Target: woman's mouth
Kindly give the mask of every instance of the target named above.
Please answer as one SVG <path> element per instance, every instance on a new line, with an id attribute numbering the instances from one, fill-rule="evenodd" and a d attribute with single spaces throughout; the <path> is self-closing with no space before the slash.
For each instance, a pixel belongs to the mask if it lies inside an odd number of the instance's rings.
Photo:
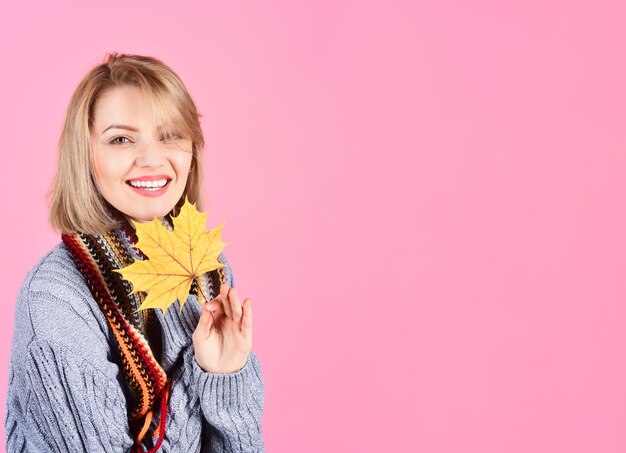
<path id="1" fill-rule="evenodd" d="M 159 196 L 166 192 L 168 187 L 171 179 L 159 179 L 161 180 L 145 181 L 141 181 L 137 180 L 131 181 L 125 181 L 135 192 L 145 196 L 151 196 L 149 197 Z"/>

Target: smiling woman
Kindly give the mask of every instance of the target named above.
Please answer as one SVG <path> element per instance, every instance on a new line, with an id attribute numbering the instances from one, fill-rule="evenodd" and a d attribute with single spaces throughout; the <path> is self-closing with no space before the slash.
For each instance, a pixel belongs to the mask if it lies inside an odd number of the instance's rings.
<path id="1" fill-rule="evenodd" d="M 94 108 L 94 119 L 91 138 L 92 144 L 92 161 L 98 190 L 106 200 L 120 211 L 136 221 L 143 222 L 165 216 L 181 197 L 186 187 L 193 157 L 193 144 L 190 138 L 180 137 L 175 129 L 165 132 L 165 127 L 154 124 L 154 118 L 142 89 L 132 86 L 114 88 L 100 97 Z"/>
<path id="2" fill-rule="evenodd" d="M 170 230 L 186 198 L 201 211 L 201 155 L 204 143 L 197 110 L 182 81 L 167 65 L 152 57 L 113 53 L 86 75 L 71 98 L 59 144 L 57 170 L 50 192 L 50 221 L 63 240 L 33 266 L 21 285 L 16 306 L 7 395 L 5 426 L 7 452 L 157 452 L 265 452 L 261 426 L 264 403 L 264 384 L 259 360 L 252 348 L 252 311 L 250 298 L 240 301 L 229 262 L 222 252 L 217 259 L 223 266 L 195 277 L 188 301 L 164 313 L 155 309 L 139 310 L 147 294 L 137 291 L 116 271 L 146 257 L 138 248 L 134 223 L 156 220 Z"/>

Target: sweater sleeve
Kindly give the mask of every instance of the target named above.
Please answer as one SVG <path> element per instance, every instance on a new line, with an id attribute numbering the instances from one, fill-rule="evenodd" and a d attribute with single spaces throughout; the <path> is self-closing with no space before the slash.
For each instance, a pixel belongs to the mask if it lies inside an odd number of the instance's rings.
<path id="1" fill-rule="evenodd" d="M 204 434 L 208 447 L 204 451 L 236 453 L 265 453 L 265 448 L 262 433 L 262 419 L 264 404 L 264 386 L 259 359 L 253 349 L 249 355 L 247 361 L 243 368 L 236 372 L 227 374 L 206 372 L 202 370 L 195 359 L 193 344 L 184 353 L 185 366 L 191 369 L 190 376 L 192 383 L 190 387 L 196 389 L 203 418 Z"/>
<path id="2" fill-rule="evenodd" d="M 128 425 L 125 400 L 118 382 L 86 363 L 66 348 L 44 340 L 34 338 L 29 344 L 25 357 L 13 357 L 10 363 L 9 382 L 7 397 L 7 410 L 5 424 L 7 452 L 67 452 L 71 451 L 118 452 L 128 452 L 133 444 Z"/>

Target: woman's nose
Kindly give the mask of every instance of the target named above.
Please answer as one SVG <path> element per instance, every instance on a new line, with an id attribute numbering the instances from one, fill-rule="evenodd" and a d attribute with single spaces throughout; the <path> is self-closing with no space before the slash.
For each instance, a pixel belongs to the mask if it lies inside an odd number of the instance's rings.
<path id="1" fill-rule="evenodd" d="M 157 167 L 163 165 L 165 161 L 165 157 L 163 152 L 160 147 L 160 143 L 155 140 L 150 140 L 141 147 L 135 161 L 137 166 L 144 167 Z"/>

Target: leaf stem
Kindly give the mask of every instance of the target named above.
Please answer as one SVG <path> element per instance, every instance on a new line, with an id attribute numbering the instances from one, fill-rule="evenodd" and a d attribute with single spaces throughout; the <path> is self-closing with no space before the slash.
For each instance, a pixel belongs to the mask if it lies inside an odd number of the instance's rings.
<path id="1" fill-rule="evenodd" d="M 203 299 L 204 299 L 204 303 L 207 303 L 208 301 L 208 300 L 204 294 L 201 288 L 201 285 L 199 284 L 197 284 L 197 288 L 200 293 L 201 294 Z"/>

